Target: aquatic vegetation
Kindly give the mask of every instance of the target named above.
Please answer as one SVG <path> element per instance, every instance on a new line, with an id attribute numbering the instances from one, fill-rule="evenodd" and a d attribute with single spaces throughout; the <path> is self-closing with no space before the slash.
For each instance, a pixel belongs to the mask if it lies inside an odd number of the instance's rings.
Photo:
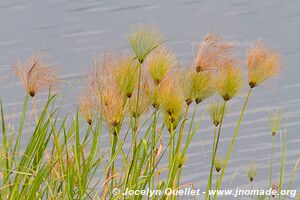
<path id="1" fill-rule="evenodd" d="M 137 190 L 152 189 L 164 190 L 181 188 L 189 185 L 182 181 L 182 174 L 188 161 L 188 152 L 191 142 L 198 138 L 194 136 L 202 133 L 201 124 L 207 110 L 211 120 L 212 135 L 211 160 L 210 172 L 207 181 L 207 191 L 213 188 L 220 189 L 236 140 L 253 88 L 280 72 L 281 62 L 277 53 L 259 43 L 249 51 L 247 58 L 249 90 L 237 121 L 231 141 L 224 157 L 220 157 L 218 150 L 222 135 L 224 120 L 227 116 L 227 103 L 239 94 L 242 87 L 243 77 L 242 67 L 233 52 L 233 44 L 223 41 L 218 35 L 208 34 L 199 45 L 194 65 L 185 67 L 177 62 L 175 54 L 162 46 L 162 36 L 153 28 L 141 25 L 130 34 L 128 40 L 133 52 L 125 55 L 120 54 L 106 54 L 94 60 L 90 69 L 84 76 L 84 86 L 76 93 L 78 108 L 76 114 L 71 114 L 61 117 L 63 108 L 55 102 L 62 96 L 52 94 L 53 88 L 58 84 L 57 70 L 45 62 L 40 55 L 34 55 L 23 63 L 19 62 L 14 68 L 14 73 L 22 80 L 26 93 L 18 128 L 14 127 L 6 116 L 0 99 L 2 133 L 3 137 L 0 149 L 0 174 L 1 178 L 0 199 L 81 199 L 129 199 L 121 194 L 128 189 Z M 29 98 L 46 89 L 49 91 L 46 102 L 41 107 L 41 112 L 36 114 L 36 124 L 32 125 L 33 131 L 25 149 L 21 151 L 21 143 L 25 132 L 23 128 L 29 120 L 27 114 Z M 274 151 L 274 139 L 277 133 L 281 136 L 280 179 L 276 190 L 280 191 L 284 187 L 286 155 L 286 131 L 282 131 L 282 115 L 275 111 L 270 117 L 270 126 L 272 133 L 272 152 Z M 257 166 L 249 166 L 247 173 L 252 190 L 254 178 L 256 181 Z M 176 195 L 161 194 L 149 199 L 179 199 Z M 291 188 L 300 158 L 296 163 L 287 188 Z M 221 101 L 209 103 L 211 96 L 221 97 Z M 270 170 L 270 188 L 272 183 L 272 171 L 273 153 L 272 153 Z M 199 116 L 196 109 L 203 105 L 203 113 Z M 144 197 L 140 194 L 131 198 L 140 200 Z M 206 191 L 206 199 L 217 198 L 217 196 L 211 197 Z M 169 163 L 162 163 L 167 158 Z M 210 104 L 206 110 L 206 102 Z M 121 193 L 115 194 L 116 189 Z"/>

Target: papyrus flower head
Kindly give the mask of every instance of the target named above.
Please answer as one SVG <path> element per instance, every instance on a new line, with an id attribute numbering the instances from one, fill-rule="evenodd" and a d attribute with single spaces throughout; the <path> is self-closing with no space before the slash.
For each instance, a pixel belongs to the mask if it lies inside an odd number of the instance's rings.
<path id="1" fill-rule="evenodd" d="M 137 63 L 133 60 L 131 56 L 118 56 L 120 57 L 115 57 L 115 64 L 116 66 L 114 71 L 114 75 L 120 89 L 123 94 L 129 98 L 130 98 L 132 94 L 136 84 L 137 80 Z"/>
<path id="2" fill-rule="evenodd" d="M 193 102 L 194 98 L 194 81 L 193 83 L 194 70 L 190 69 L 183 69 L 178 72 L 178 76 L 180 81 L 180 83 L 179 83 L 182 89 L 185 101 L 187 105 L 189 105 Z"/>
<path id="3" fill-rule="evenodd" d="M 238 93 L 242 86 L 242 72 L 240 68 L 239 67 L 227 66 L 228 67 L 224 67 L 220 68 L 217 79 L 216 80 L 216 84 L 217 90 L 221 97 L 226 101 L 227 101 L 234 97 Z"/>
<path id="4" fill-rule="evenodd" d="M 254 179 L 257 173 L 257 167 L 256 162 L 255 164 L 254 162 L 250 164 L 248 168 L 247 174 L 250 181 L 253 182 Z"/>
<path id="5" fill-rule="evenodd" d="M 231 50 L 232 50 L 233 46 L 231 43 L 225 42 L 217 35 L 213 34 L 207 34 L 204 38 L 200 43 L 198 47 L 198 49 L 196 57 L 196 71 L 199 72 L 209 70 L 215 70 L 220 67 L 222 67 L 224 63 L 224 58 L 228 62 L 232 59 L 229 55 Z"/>
<path id="6" fill-rule="evenodd" d="M 163 80 L 161 84 L 161 89 L 159 90 L 160 94 L 161 107 L 163 109 L 165 125 L 171 133 L 177 126 L 181 118 L 184 100 L 184 98 L 183 93 L 178 81 L 177 77 L 170 75 Z"/>
<path id="7" fill-rule="evenodd" d="M 192 75 L 193 92 L 195 100 L 196 103 L 198 104 L 203 101 L 207 98 L 211 96 L 215 93 L 215 82 L 213 73 L 209 71 L 202 71 L 198 72 L 194 72 Z"/>
<path id="8" fill-rule="evenodd" d="M 222 118 L 223 103 L 222 105 L 222 103 L 214 102 L 210 104 L 209 111 L 210 116 L 212 121 L 216 128 L 218 126 Z"/>
<path id="9" fill-rule="evenodd" d="M 272 135 L 275 136 L 279 129 L 281 125 L 283 118 L 284 117 L 282 112 L 279 110 L 275 111 L 274 111 L 270 113 L 269 120 L 269 124 L 272 131 Z"/>
<path id="10" fill-rule="evenodd" d="M 176 64 L 176 56 L 172 53 L 171 53 L 166 49 L 167 48 L 162 46 L 157 48 L 152 51 L 147 59 L 147 66 L 150 74 L 155 83 L 158 85 L 165 76 L 168 71 Z"/>
<path id="11" fill-rule="evenodd" d="M 137 118 L 139 118 L 142 114 L 147 112 L 149 109 L 151 104 L 152 96 L 152 92 L 150 87 L 150 83 L 149 79 L 147 75 L 143 75 L 142 78 L 140 87 L 139 102 L 137 107 L 138 90 L 136 88 L 135 90 L 132 97 L 129 100 L 129 111 L 132 117 Z"/>
<path id="12" fill-rule="evenodd" d="M 224 162 L 223 158 L 219 156 L 218 156 L 215 161 L 215 168 L 217 172 L 220 172 L 223 166 Z"/>
<path id="13" fill-rule="evenodd" d="M 88 77 L 88 83 L 92 89 L 93 93 L 97 100 L 97 105 L 99 112 L 101 112 L 104 120 L 108 128 L 112 133 L 116 134 L 120 130 L 125 114 L 125 110 L 123 105 L 124 99 L 122 93 L 114 75 L 114 70 L 113 72 L 115 62 L 114 57 L 106 54 L 99 60 L 95 60 L 91 71 Z"/>
<path id="14" fill-rule="evenodd" d="M 143 63 L 146 58 L 150 52 L 160 45 L 162 42 L 162 37 L 158 31 L 154 28 L 150 26 L 140 26 L 133 30 L 133 31 L 128 37 L 130 45 L 132 48 L 137 58 L 140 63 Z"/>
<path id="15" fill-rule="evenodd" d="M 14 67 L 13 65 L 13 70 L 17 77 L 21 80 L 24 87 L 30 96 L 33 97 L 39 92 L 44 89 L 47 89 L 51 87 L 56 87 L 57 85 L 58 80 L 59 80 L 57 76 L 57 69 L 48 64 L 43 58 L 41 54 L 39 53 L 38 53 L 33 55 L 24 62 L 18 61 L 18 62 Z"/>
<path id="16" fill-rule="evenodd" d="M 248 82 L 250 87 L 252 88 L 260 84 L 269 78 L 270 78 L 276 75 L 280 72 L 281 66 L 281 59 L 278 53 L 275 51 L 267 47 L 262 43 L 261 42 L 257 42 L 249 51 L 247 56 L 248 78 Z"/>
<path id="17" fill-rule="evenodd" d="M 94 114 L 96 109 L 95 108 L 95 99 L 93 95 L 90 90 L 85 90 L 79 95 L 78 96 L 78 102 L 79 110 L 82 115 L 85 119 L 88 124 L 91 125 L 92 123 Z"/>

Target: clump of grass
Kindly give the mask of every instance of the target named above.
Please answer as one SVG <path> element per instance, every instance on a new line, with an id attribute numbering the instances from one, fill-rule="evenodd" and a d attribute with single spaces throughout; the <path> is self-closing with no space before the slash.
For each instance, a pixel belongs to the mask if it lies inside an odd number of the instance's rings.
<path id="1" fill-rule="evenodd" d="M 21 80 L 26 91 L 23 109 L 17 134 L 7 122 L 1 100 L 0 103 L 3 141 L 1 147 L 0 172 L 1 176 L 0 199 L 15 199 L 21 197 L 25 199 L 128 199 L 121 194 L 127 189 L 140 190 L 147 188 L 164 190 L 168 188 L 177 189 L 188 185 L 182 183 L 181 175 L 188 158 L 188 149 L 195 135 L 199 133 L 199 128 L 206 110 L 198 119 L 197 108 L 205 103 L 204 101 L 218 93 L 222 98 L 222 102 L 210 103 L 209 112 L 214 130 L 210 172 L 207 184 L 207 190 L 212 189 L 213 174 L 217 172 L 215 188 L 219 189 L 230 158 L 252 89 L 279 72 L 280 64 L 278 55 L 274 51 L 259 44 L 248 52 L 248 78 L 250 88 L 236 126 L 231 143 L 225 158 L 217 157 L 218 149 L 227 102 L 237 96 L 242 86 L 242 72 L 238 61 L 233 53 L 233 46 L 229 43 L 225 43 L 219 36 L 210 34 L 205 37 L 199 46 L 194 66 L 172 70 L 177 63 L 175 55 L 162 46 L 162 36 L 152 27 L 140 26 L 130 34 L 129 40 L 134 56 L 129 55 L 106 54 L 93 62 L 91 69 L 86 76 L 85 87 L 78 95 L 78 111 L 71 118 L 69 115 L 62 117 L 60 113 L 61 107 L 56 105 L 57 96 L 51 94 L 51 89 L 59 82 L 55 70 L 38 56 L 33 56 L 25 62 L 14 67 L 14 72 Z M 28 99 L 44 89 L 49 89 L 48 99 L 42 107 L 40 115 L 36 112 L 36 124 L 24 152 L 20 150 L 20 142 L 24 133 L 23 128 L 27 119 Z M 283 139 L 279 191 L 283 188 L 286 153 L 286 135 Z M 276 116 L 270 118 L 272 133 L 278 133 L 282 117 Z M 251 168 L 248 172 L 250 182 L 254 180 L 257 169 Z M 154 196 L 154 199 L 176 199 L 176 196 Z M 106 130 L 108 141 L 102 141 L 103 127 Z M 298 163 L 292 173 L 288 188 L 291 186 Z M 161 160 L 169 158 L 168 166 L 162 165 Z M 120 194 L 115 196 L 112 192 L 115 188 L 120 189 Z M 143 195 L 136 195 L 133 199 L 141 200 Z M 189 110 L 195 101 L 193 113 Z M 133 137 L 128 140 L 128 134 Z M 207 192 L 206 199 L 210 199 Z M 168 157 L 164 154 L 169 153 Z"/>

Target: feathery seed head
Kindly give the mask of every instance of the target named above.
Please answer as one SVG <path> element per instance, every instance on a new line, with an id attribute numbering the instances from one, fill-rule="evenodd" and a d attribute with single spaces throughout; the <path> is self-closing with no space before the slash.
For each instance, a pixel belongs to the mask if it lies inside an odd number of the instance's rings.
<path id="1" fill-rule="evenodd" d="M 227 66 L 228 67 L 224 67 L 219 70 L 219 74 L 216 83 L 217 90 L 221 97 L 226 101 L 230 100 L 232 98 L 238 93 L 242 86 L 242 72 L 240 68 L 239 67 L 235 67 Z"/>
<path id="2" fill-rule="evenodd" d="M 155 83 L 156 84 L 158 85 L 165 76 L 168 71 L 176 64 L 176 56 L 168 51 L 165 47 L 159 47 L 152 51 L 147 59 L 147 66 L 151 76 Z"/>
<path id="3" fill-rule="evenodd" d="M 91 93 L 87 92 L 89 91 L 84 91 L 83 94 L 79 95 L 78 97 L 78 101 L 79 109 L 82 115 L 85 119 L 90 126 L 92 123 L 93 117 L 95 110 L 95 105 L 94 98 Z"/>
<path id="4" fill-rule="evenodd" d="M 161 103 L 160 98 L 160 91 L 161 87 L 160 85 L 158 86 L 153 84 L 153 86 L 151 83 L 152 102 L 152 104 L 153 108 L 157 109 L 159 108 Z"/>
<path id="5" fill-rule="evenodd" d="M 284 117 L 282 112 L 279 110 L 275 111 L 274 111 L 270 113 L 269 120 L 270 127 L 272 131 L 272 135 L 275 136 L 279 129 L 281 125 L 283 117 Z"/>
<path id="6" fill-rule="evenodd" d="M 161 36 L 155 28 L 148 26 L 139 26 L 132 32 L 128 38 L 129 40 L 130 45 L 132 48 L 137 58 L 140 63 L 143 63 L 146 58 L 151 51 L 157 47 L 162 43 L 162 38 Z"/>
<path id="7" fill-rule="evenodd" d="M 257 167 L 256 163 L 251 163 L 249 166 L 247 174 L 250 181 L 253 182 L 254 179 L 257 173 Z"/>
<path id="8" fill-rule="evenodd" d="M 116 61 L 115 65 L 116 65 L 114 72 L 114 75 L 119 87 L 120 87 L 121 92 L 127 97 L 130 98 L 132 94 L 136 84 L 137 80 L 136 71 L 137 73 L 137 63 L 129 56 L 122 56 L 120 57 L 116 57 Z"/>
<path id="9" fill-rule="evenodd" d="M 222 157 L 218 156 L 215 161 L 215 168 L 217 172 L 220 172 L 223 166 L 224 161 Z"/>
<path id="10" fill-rule="evenodd" d="M 181 154 L 179 153 L 179 156 L 178 157 L 181 158 L 178 163 L 178 168 L 182 168 L 183 165 L 183 166 L 187 159 L 187 156 L 186 155 L 184 156 L 183 157 L 181 156 Z M 181 157 L 182 157 L 182 158 Z"/>
<path id="11" fill-rule="evenodd" d="M 19 61 L 14 67 L 13 65 L 13 70 L 15 74 L 22 82 L 24 87 L 27 91 L 30 96 L 33 97 L 39 92 L 44 89 L 46 89 L 52 87 L 52 88 L 57 86 L 58 79 L 57 74 L 57 70 L 44 61 L 42 55 L 39 53 L 33 55 L 29 58 L 23 63 Z"/>
<path id="12" fill-rule="evenodd" d="M 226 43 L 222 41 L 222 40 L 218 35 L 212 34 L 207 34 L 204 38 L 200 43 L 198 49 L 196 57 L 196 71 L 199 72 L 209 70 L 215 70 L 223 66 L 224 62 L 224 59 L 228 61 L 228 62 L 232 59 L 227 59 L 230 58 L 229 54 L 233 47 L 230 43 Z"/>
<path id="13" fill-rule="evenodd" d="M 213 122 L 216 128 L 218 126 L 222 118 L 222 114 L 223 104 L 221 103 L 215 102 L 210 104 L 210 111 L 209 109 L 210 113 L 209 112 L 211 119 Z"/>
<path id="14" fill-rule="evenodd" d="M 165 123 L 166 127 L 168 128 L 169 132 L 172 132 L 176 127 L 181 119 L 182 111 L 183 107 L 184 99 L 183 93 L 180 86 L 179 85 L 177 77 L 169 76 L 164 79 L 161 84 L 161 89 L 159 90 L 159 94 L 162 108 L 164 113 Z"/>
<path id="15" fill-rule="evenodd" d="M 252 88 L 260 84 L 269 78 L 276 76 L 280 71 L 281 69 L 281 59 L 278 53 L 275 51 L 267 47 L 263 44 L 264 43 L 259 42 L 255 44 L 255 46 L 250 49 L 247 55 L 248 78 L 248 82 L 250 87 Z"/>
<path id="16" fill-rule="evenodd" d="M 211 96 L 215 93 L 215 83 L 213 74 L 209 71 L 202 71 L 198 72 L 194 72 L 192 76 L 192 81 L 194 93 L 195 102 L 198 104 L 203 101 L 207 98 Z"/>
<path id="17" fill-rule="evenodd" d="M 86 80 L 86 84 L 89 89 L 94 96 L 101 102 L 102 96 L 101 92 L 107 88 L 103 86 L 107 85 L 110 85 L 110 83 L 115 83 L 115 78 L 114 78 L 112 70 L 114 66 L 113 57 L 112 55 L 105 54 L 100 58 L 102 59 L 96 59 L 93 61 L 91 69 L 88 74 Z"/>
<path id="18" fill-rule="evenodd" d="M 132 98 L 130 98 L 129 103 L 129 110 L 131 115 L 135 118 L 139 118 L 143 113 L 147 112 L 149 108 L 150 108 L 152 95 L 150 85 L 148 78 L 147 78 L 145 74 L 142 78 L 140 88 L 139 101 L 138 108 L 137 106 L 137 102 L 138 92 L 137 88 L 134 92 Z"/>
<path id="19" fill-rule="evenodd" d="M 189 106 L 193 101 L 194 99 L 194 92 L 193 79 L 194 71 L 189 69 L 185 69 L 180 71 L 179 70 L 179 74 L 180 84 L 182 89 L 186 104 Z"/>
<path id="20" fill-rule="evenodd" d="M 121 91 L 119 89 L 116 84 L 114 85 L 105 85 L 103 90 L 102 93 L 102 106 L 101 104 L 102 112 L 105 121 L 108 126 L 108 128 L 111 132 L 115 134 L 119 132 L 121 125 L 123 121 L 125 111 L 123 105 L 123 99 Z"/>
<path id="21" fill-rule="evenodd" d="M 104 55 L 99 61 L 97 60 L 94 62 L 93 67 L 88 78 L 88 84 L 90 84 L 90 87 L 94 93 L 94 95 L 97 99 L 97 103 L 99 110 L 102 114 L 107 127 L 111 133 L 117 134 L 121 127 L 123 120 L 125 112 L 123 104 L 123 96 L 119 86 L 114 75 L 114 70 L 115 63 L 112 56 L 108 55 Z"/>

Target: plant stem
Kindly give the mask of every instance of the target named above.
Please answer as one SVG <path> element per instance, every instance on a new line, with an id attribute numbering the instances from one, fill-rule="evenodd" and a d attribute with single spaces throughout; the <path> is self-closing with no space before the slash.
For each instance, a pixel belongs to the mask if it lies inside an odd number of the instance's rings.
<path id="1" fill-rule="evenodd" d="M 212 189 L 211 188 L 212 183 L 213 169 L 216 155 L 218 147 L 221 132 L 224 116 L 224 115 L 226 107 L 226 101 L 223 102 L 221 117 L 219 127 L 216 142 L 214 138 L 214 142 L 212 152 L 212 159 L 211 164 L 210 173 L 208 181 L 208 183 L 206 191 L 206 199 L 210 199 L 210 196 L 208 194 L 208 190 Z M 216 134 L 216 129 L 214 129 L 215 134 L 214 135 Z"/>
<path id="2" fill-rule="evenodd" d="M 117 138 L 117 133 L 114 133 L 113 136 L 113 143 L 112 147 L 111 152 L 110 160 L 112 160 L 114 156 L 116 150 Z M 114 163 L 113 161 L 111 168 L 111 176 L 112 174 L 111 183 L 111 187 L 113 187 L 113 178 L 115 169 L 114 168 Z"/>
<path id="3" fill-rule="evenodd" d="M 252 192 L 253 190 L 253 181 L 250 181 L 250 188 Z M 251 198 L 253 200 L 253 195 L 252 193 Z"/>
<path id="4" fill-rule="evenodd" d="M 156 130 L 157 118 L 157 114 L 158 110 L 159 109 L 155 108 L 154 115 L 153 127 L 152 134 L 152 162 L 151 164 L 153 172 L 155 169 L 155 165 L 156 149 Z M 153 191 L 155 184 L 155 175 L 154 177 L 153 175 L 152 180 L 150 183 L 151 188 Z"/>
<path id="5" fill-rule="evenodd" d="M 223 177 L 230 157 L 233 149 L 236 138 L 244 115 L 248 101 L 250 97 L 251 91 L 252 93 L 252 88 L 250 88 L 244 103 L 239 119 L 233 136 L 228 152 L 224 163 L 222 168 L 221 174 L 219 180 L 216 185 L 216 190 L 218 190 L 220 188 Z M 218 199 L 217 198 L 217 196 L 215 193 L 214 198 L 214 200 Z"/>
<path id="6" fill-rule="evenodd" d="M 285 163 L 286 157 L 286 134 L 284 131 L 283 141 L 281 143 L 281 169 L 280 180 L 279 191 L 279 195 L 278 200 L 282 199 L 281 198 L 281 193 L 282 187 L 284 180 Z"/>
<path id="7" fill-rule="evenodd" d="M 273 168 L 272 170 L 273 163 L 274 151 L 274 142 L 275 136 L 272 135 L 272 148 L 271 153 L 270 168 L 270 174 L 269 183 L 271 189 L 272 187 L 272 172 Z M 270 197 L 269 198 L 270 200 Z"/>
<path id="8" fill-rule="evenodd" d="M 34 99 L 34 97 L 31 98 L 33 110 L 35 115 L 36 124 L 38 124 L 38 120 L 37 111 Z"/>

